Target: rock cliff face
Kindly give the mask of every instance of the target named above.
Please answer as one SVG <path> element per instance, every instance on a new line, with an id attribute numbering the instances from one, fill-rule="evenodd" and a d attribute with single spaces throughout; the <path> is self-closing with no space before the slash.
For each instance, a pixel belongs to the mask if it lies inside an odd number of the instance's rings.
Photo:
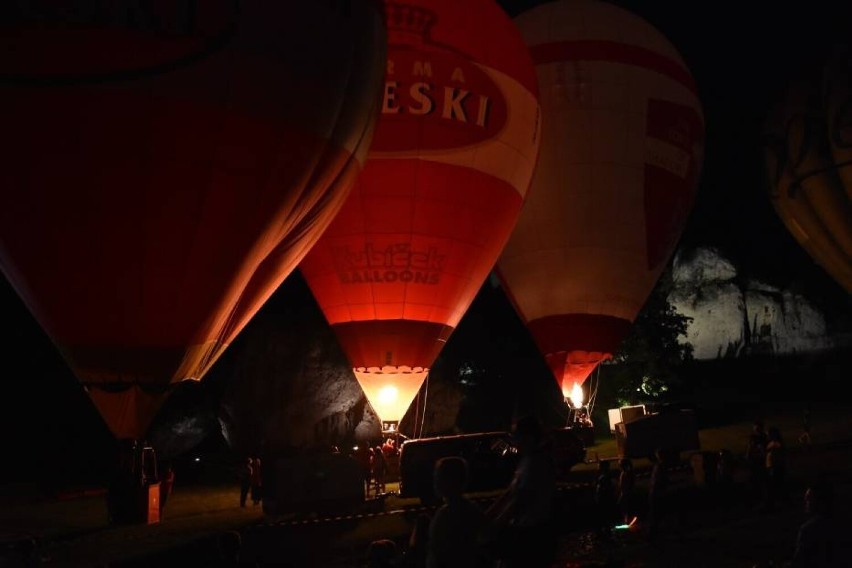
<path id="1" fill-rule="evenodd" d="M 219 412 L 223 433 L 231 446 L 242 451 L 325 448 L 335 445 L 342 448 L 367 441 L 377 442 L 381 439 L 380 422 L 367 401 L 333 333 L 316 305 L 301 280 L 297 278 L 286 283 L 278 304 L 273 303 L 259 312 L 243 332 L 233 358 L 233 368 L 229 373 Z M 405 433 L 429 434 L 453 429 L 461 395 L 453 386 L 434 381 L 413 405 L 402 421 L 401 430 Z"/>
<path id="2" fill-rule="evenodd" d="M 222 403 L 220 415 L 228 441 L 234 447 L 256 452 L 266 448 L 305 448 L 347 444 L 369 438 L 376 439 L 380 434 L 378 418 L 373 414 L 332 333 L 319 312 L 303 307 L 297 317 L 271 312 L 261 312 L 246 330 Z"/>
<path id="3" fill-rule="evenodd" d="M 684 340 L 693 346 L 695 359 L 711 359 L 760 353 L 792 355 L 798 353 L 817 352 L 835 348 L 836 340 L 828 334 L 825 315 L 807 298 L 798 293 L 755 280 L 742 277 L 735 266 L 716 249 L 701 248 L 677 255 L 673 264 L 673 287 L 668 299 L 680 313 L 693 318 Z"/>

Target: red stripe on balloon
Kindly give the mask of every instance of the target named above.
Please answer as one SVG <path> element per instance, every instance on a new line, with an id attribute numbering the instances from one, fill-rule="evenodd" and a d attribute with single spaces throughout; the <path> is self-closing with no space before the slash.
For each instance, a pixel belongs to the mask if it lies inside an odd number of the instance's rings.
<path id="1" fill-rule="evenodd" d="M 542 353 L 546 355 L 563 351 L 593 351 L 611 353 L 617 349 L 620 343 L 630 330 L 632 323 L 626 319 L 598 314 L 578 314 L 574 313 L 547 316 L 530 321 L 528 326 Z"/>
<path id="2" fill-rule="evenodd" d="M 581 384 L 601 360 L 608 358 L 616 351 L 624 337 L 629 333 L 632 323 L 625 319 L 599 314 L 575 314 L 545 316 L 529 322 L 528 326 L 541 352 L 545 357 L 557 383 L 570 389 L 574 382 Z"/>
<path id="3" fill-rule="evenodd" d="M 611 354 L 607 353 L 579 351 L 571 351 L 546 355 L 545 359 L 555 378 L 558 385 L 562 388 L 563 394 L 568 395 L 575 384 L 582 385 L 601 361 L 611 358 Z"/>
<path id="4" fill-rule="evenodd" d="M 340 323 L 331 325 L 353 367 L 382 367 L 388 365 L 393 366 L 430 367 L 453 331 L 453 327 L 431 322 L 396 319 Z"/>
<path id="5" fill-rule="evenodd" d="M 697 88 L 694 80 L 689 71 L 671 59 L 658 53 L 633 45 L 610 41 L 589 40 L 585 41 L 564 41 L 536 45 L 530 48 L 535 65 L 574 60 L 603 61 L 619 63 L 641 67 L 660 73 L 676 81 L 697 95 Z"/>

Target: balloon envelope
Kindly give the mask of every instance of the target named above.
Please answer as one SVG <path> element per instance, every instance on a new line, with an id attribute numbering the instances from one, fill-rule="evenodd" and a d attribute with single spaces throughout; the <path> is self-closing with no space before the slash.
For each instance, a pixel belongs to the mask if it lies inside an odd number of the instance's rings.
<path id="1" fill-rule="evenodd" d="M 788 230 L 800 244 L 847 292 L 852 293 L 852 56 L 838 52 L 825 66 L 822 75 L 798 81 L 790 86 L 782 104 L 771 113 L 766 123 L 765 157 L 772 203 Z"/>
<path id="2" fill-rule="evenodd" d="M 366 0 L 343 3 L 234 1 L 143 3 L 86 3 L 72 10 L 64 4 L 34 0 L 3 7 L 4 25 L 0 32 L 7 49 L 0 53 L 0 96 L 6 144 L 0 176 L 0 268 L 64 355 L 117 437 L 139 438 L 144 433 L 170 382 L 200 379 L 275 288 L 292 271 L 340 207 L 363 160 L 377 115 L 387 45 L 380 12 Z"/>
<path id="3" fill-rule="evenodd" d="M 515 18 L 536 64 L 542 107 L 542 142 L 538 167 L 522 215 L 498 263 L 498 273 L 517 310 L 535 338 L 565 396 L 569 398 L 574 384 L 581 384 L 600 361 L 610 357 L 626 334 L 670 257 L 692 204 L 702 157 L 703 120 L 694 82 L 674 47 L 648 23 L 625 10 L 603 2 L 565 0 L 543 4 Z"/>
<path id="4" fill-rule="evenodd" d="M 538 109 L 535 78 L 529 54 L 512 22 L 492 0 L 414 0 L 385 3 L 389 38 L 388 64 L 382 112 L 367 163 L 343 209 L 300 267 L 326 317 L 336 333 L 372 406 L 384 421 L 400 420 L 426 377 L 428 370 L 487 276 L 516 221 L 535 163 L 538 145 Z"/>

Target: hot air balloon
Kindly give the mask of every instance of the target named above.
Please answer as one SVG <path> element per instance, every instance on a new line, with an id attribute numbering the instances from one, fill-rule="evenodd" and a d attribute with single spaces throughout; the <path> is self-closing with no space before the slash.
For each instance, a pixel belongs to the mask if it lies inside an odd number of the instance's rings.
<path id="1" fill-rule="evenodd" d="M 795 239 L 848 293 L 852 293 L 852 171 L 852 57 L 838 52 L 826 65 L 821 77 L 812 77 L 812 81 L 800 80 L 789 87 L 784 101 L 770 116 L 766 124 L 765 155 L 771 200 L 779 216 Z"/>
<path id="2" fill-rule="evenodd" d="M 668 261 L 692 206 L 703 152 L 703 116 L 693 79 L 674 47 L 651 25 L 628 11 L 603 2 L 565 0 L 543 4 L 518 16 L 516 21 L 536 63 L 542 102 L 542 142 L 539 162 L 527 202 L 518 223 L 498 262 L 498 275 L 568 400 L 601 361 L 611 357 L 628 331 Z"/>
<path id="3" fill-rule="evenodd" d="M 388 63 L 381 116 L 364 170 L 339 215 L 299 267 L 340 342 L 369 401 L 386 426 L 400 421 L 426 378 L 432 364 L 489 273 L 515 222 L 535 166 L 538 144 L 538 107 L 535 77 L 530 57 L 513 23 L 492 0 L 411 0 L 385 2 L 388 37 Z"/>
<path id="4" fill-rule="evenodd" d="M 380 11 L 368 1 L 324 2 L 207 1 L 62 3 L 31 0 L 1 7 L 0 99 L 5 140 L 0 182 L 0 268 L 60 350 L 117 438 L 141 438 L 172 382 L 201 378 L 271 293 L 295 267 L 338 211 L 362 165 L 378 114 L 387 42 Z"/>

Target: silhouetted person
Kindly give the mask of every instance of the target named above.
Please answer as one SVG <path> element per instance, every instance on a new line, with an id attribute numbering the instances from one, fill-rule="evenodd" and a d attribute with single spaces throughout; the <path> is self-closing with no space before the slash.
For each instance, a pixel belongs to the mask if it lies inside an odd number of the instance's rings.
<path id="1" fill-rule="evenodd" d="M 362 473 L 365 490 L 365 494 L 368 498 L 370 493 L 371 469 L 371 455 L 372 449 L 367 446 L 361 445 L 355 447 L 353 456 L 359 465 Z"/>
<path id="2" fill-rule="evenodd" d="M 620 461 L 620 471 L 618 483 L 618 508 L 625 524 L 629 524 L 635 513 L 636 506 L 635 505 L 636 494 L 635 483 L 635 472 L 633 466 L 632 459 L 625 458 Z"/>
<path id="3" fill-rule="evenodd" d="M 770 427 L 768 433 L 768 443 L 766 447 L 766 470 L 767 478 L 765 506 L 767 510 L 773 510 L 779 499 L 786 497 L 786 481 L 787 459 L 786 449 L 780 431 L 777 427 Z"/>
<path id="4" fill-rule="evenodd" d="M 241 539 L 240 533 L 236 531 L 228 531 L 219 535 L 217 539 L 217 545 L 219 565 L 233 567 L 238 566 L 240 561 Z"/>
<path id="5" fill-rule="evenodd" d="M 385 480 L 387 472 L 387 463 L 381 446 L 376 446 L 373 450 L 372 475 L 377 497 L 381 493 L 385 493 L 386 487 Z"/>
<path id="6" fill-rule="evenodd" d="M 669 483 L 667 468 L 664 452 L 659 448 L 651 458 L 653 464 L 652 468 L 650 484 L 648 496 L 648 504 L 649 538 L 654 541 L 659 536 L 660 526 L 668 512 L 668 502 L 667 495 Z"/>
<path id="7" fill-rule="evenodd" d="M 755 421 L 752 431 L 749 437 L 746 453 L 746 457 L 749 467 L 749 479 L 753 498 L 759 500 L 764 496 L 766 488 L 766 448 L 768 440 L 762 421 Z"/>
<path id="8" fill-rule="evenodd" d="M 408 546 L 402 557 L 401 566 L 407 568 L 424 568 L 426 564 L 428 552 L 429 534 L 429 530 L 431 519 L 429 515 L 425 513 L 420 513 L 415 520 L 415 525 L 409 537 Z"/>
<path id="9" fill-rule="evenodd" d="M 831 486 L 825 483 L 811 484 L 805 492 L 805 510 L 808 518 L 801 526 L 798 532 L 794 554 L 790 566 L 794 568 L 827 568 L 841 565 L 837 556 L 837 531 L 833 516 L 833 504 L 834 498 Z"/>
<path id="10" fill-rule="evenodd" d="M 716 469 L 717 482 L 716 487 L 716 496 L 725 502 L 729 502 L 734 496 L 734 458 L 731 452 L 723 449 L 719 451 L 717 460 Z"/>
<path id="11" fill-rule="evenodd" d="M 116 462 L 109 479 L 107 497 L 108 518 L 111 523 L 124 523 L 137 521 L 138 512 L 135 506 L 135 499 L 140 486 L 140 476 L 137 458 L 138 448 L 137 442 L 125 440 L 120 444 Z"/>
<path id="12" fill-rule="evenodd" d="M 391 568 L 396 566 L 397 556 L 397 548 L 396 544 L 393 540 L 385 539 L 380 539 L 370 543 L 367 552 L 367 568 Z"/>
<path id="13" fill-rule="evenodd" d="M 434 480 L 435 492 L 444 502 L 432 518 L 429 528 L 427 563 L 428 568 L 465 568 L 483 565 L 484 557 L 479 547 L 480 536 L 485 522 L 484 514 L 480 508 L 463 495 L 468 479 L 468 465 L 462 457 L 447 457 L 437 461 L 434 471 Z"/>
<path id="14" fill-rule="evenodd" d="M 717 480 L 720 485 L 727 487 L 733 483 L 734 467 L 734 458 L 730 450 L 723 449 L 719 451 L 717 462 Z"/>
<path id="15" fill-rule="evenodd" d="M 616 505 L 616 490 L 615 483 L 613 479 L 609 462 L 605 460 L 599 462 L 599 473 L 596 480 L 594 497 L 596 506 L 598 534 L 602 537 L 607 538 L 611 536 L 612 522 L 615 515 Z"/>
<path id="16" fill-rule="evenodd" d="M 175 481 L 175 473 L 172 467 L 168 466 L 163 476 L 160 488 L 160 507 L 161 515 L 173 490 Z"/>
<path id="17" fill-rule="evenodd" d="M 382 446 L 382 450 L 385 455 L 385 457 L 389 457 L 394 456 L 398 454 L 398 450 L 396 446 L 395 442 L 393 438 L 387 438 Z"/>
<path id="18" fill-rule="evenodd" d="M 251 481 L 251 498 L 254 505 L 258 505 L 262 499 L 262 488 L 263 482 L 261 462 L 260 458 L 255 458 L 252 464 Z"/>
<path id="19" fill-rule="evenodd" d="M 812 442 L 811 433 L 811 412 L 810 405 L 806 404 L 803 410 L 802 421 L 802 432 L 798 439 L 799 442 L 806 450 L 810 448 Z"/>
<path id="20" fill-rule="evenodd" d="M 522 566 L 527 567 L 548 566 L 555 553 L 556 542 L 553 521 L 553 502 L 556 486 L 556 472 L 551 456 L 542 449 L 543 434 L 541 425 L 535 417 L 529 416 L 518 420 L 513 431 L 512 437 L 521 457 L 508 490 L 488 509 L 487 514 L 497 525 L 506 528 L 500 533 L 498 552 L 503 558 L 503 566 Z"/>
<path id="21" fill-rule="evenodd" d="M 251 482 L 253 470 L 252 466 L 253 462 L 252 458 L 247 458 L 247 460 L 241 464 L 237 472 L 240 485 L 240 507 L 245 507 L 251 486 Z"/>

